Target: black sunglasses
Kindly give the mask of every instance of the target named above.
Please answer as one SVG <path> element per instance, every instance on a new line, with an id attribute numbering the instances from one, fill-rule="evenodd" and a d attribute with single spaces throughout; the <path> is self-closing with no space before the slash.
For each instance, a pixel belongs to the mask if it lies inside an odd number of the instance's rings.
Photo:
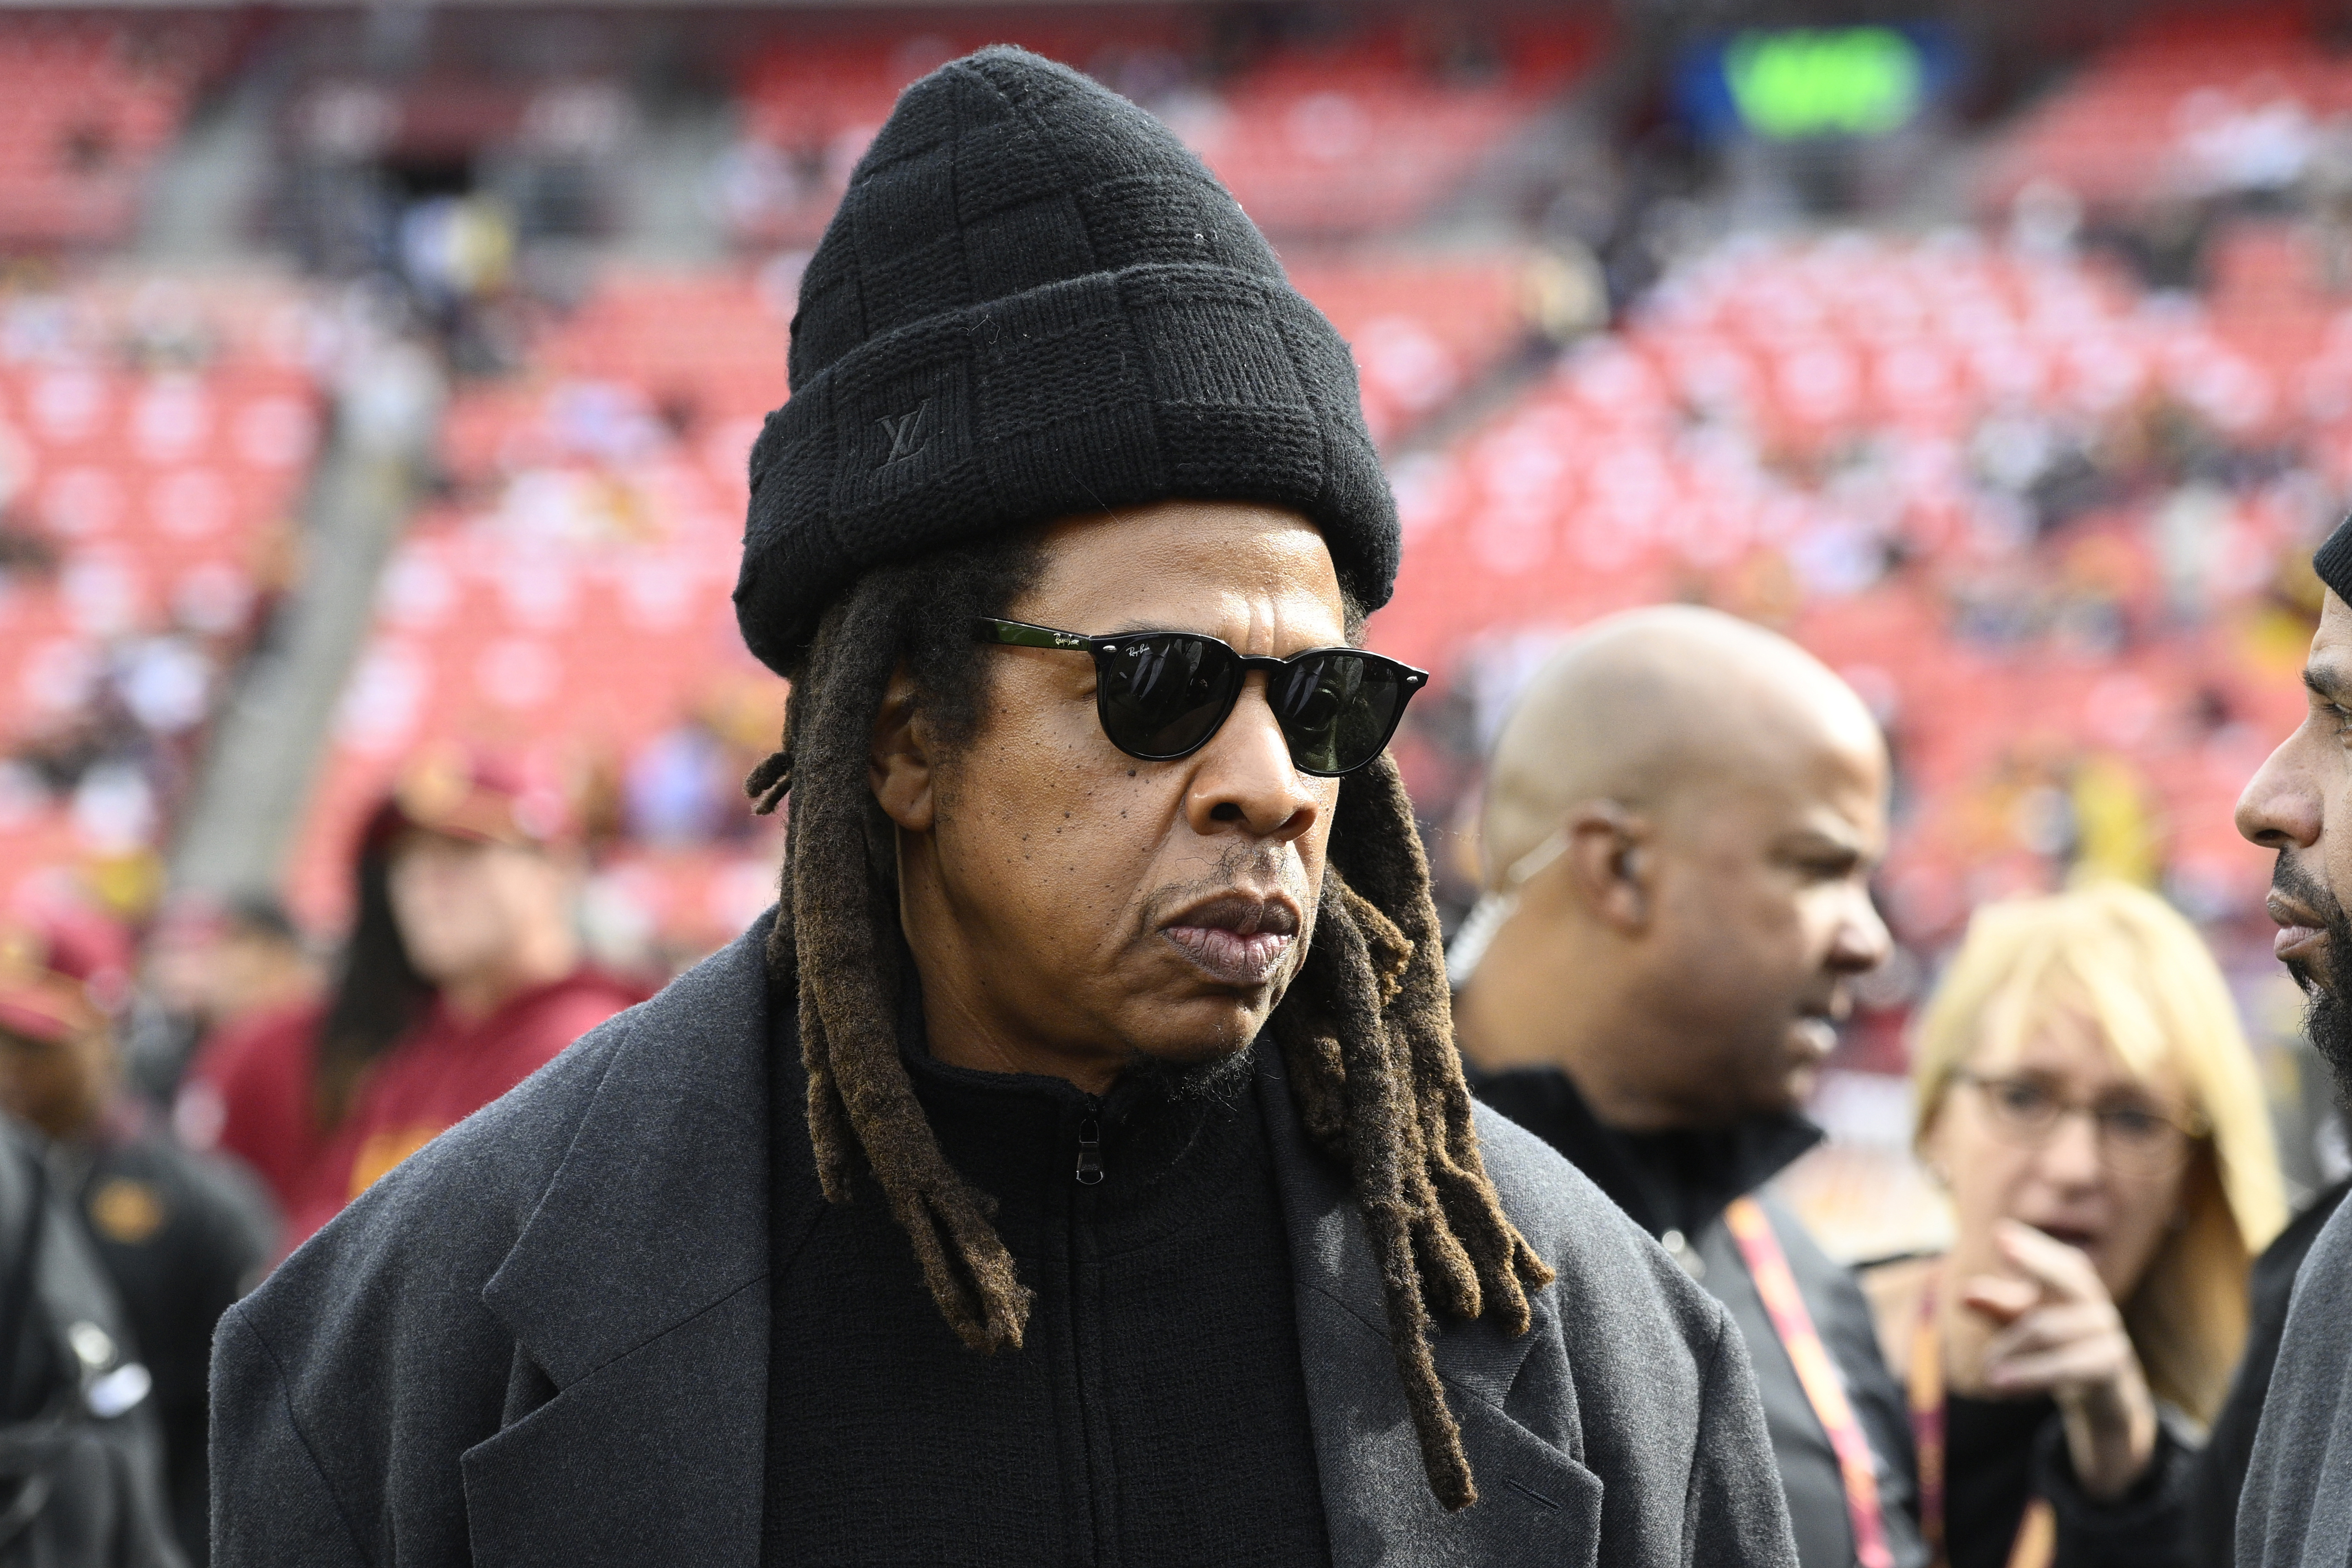
<path id="1" fill-rule="evenodd" d="M 1094 637 L 1024 623 L 982 617 L 974 629 L 984 643 L 1090 653 L 1097 668 L 1097 717 L 1107 737 L 1124 753 L 1147 761 L 1172 760 L 1189 755 L 1209 742 L 1235 707 L 1248 670 L 1267 671 L 1267 699 L 1297 769 L 1309 774 L 1336 778 L 1374 761 L 1390 740 L 1412 695 L 1428 681 L 1428 673 L 1380 656 L 1346 647 L 1312 648 L 1285 658 L 1242 655 L 1220 639 L 1194 633 L 1154 630 Z"/>

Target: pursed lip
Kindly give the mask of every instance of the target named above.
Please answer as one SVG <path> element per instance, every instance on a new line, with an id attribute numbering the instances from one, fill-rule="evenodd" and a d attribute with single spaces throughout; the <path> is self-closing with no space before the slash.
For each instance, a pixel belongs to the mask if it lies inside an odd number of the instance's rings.
<path id="1" fill-rule="evenodd" d="M 2324 923 L 2315 916 L 2273 890 L 2265 900 L 2266 912 L 2279 928 L 2273 938 L 2274 956 L 2283 960 L 2301 956 L 2326 933 Z"/>
<path id="2" fill-rule="evenodd" d="M 1299 909 L 1287 894 L 1277 890 L 1266 894 L 1235 889 L 1193 902 L 1162 924 L 1160 932 L 1199 970 L 1222 984 L 1241 987 L 1262 986 L 1272 977 L 1296 941 L 1300 923 Z"/>

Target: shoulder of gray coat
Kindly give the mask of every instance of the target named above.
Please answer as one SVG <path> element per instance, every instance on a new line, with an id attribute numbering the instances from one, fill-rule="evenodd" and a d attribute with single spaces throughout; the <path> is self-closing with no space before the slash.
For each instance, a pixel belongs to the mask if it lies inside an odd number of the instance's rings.
<path id="1" fill-rule="evenodd" d="M 1565 1294 L 1601 1308 L 1632 1308 L 1635 1302 L 1665 1310 L 1690 1345 L 1711 1344 L 1727 1318 L 1719 1303 L 1694 1281 L 1664 1249 L 1580 1171 L 1545 1142 L 1480 1101 L 1474 1108 L 1482 1157 L 1509 1216 L 1537 1253 L 1554 1268 Z"/>
<path id="2" fill-rule="evenodd" d="M 587 1032 L 532 1076 L 393 1167 L 286 1259 L 246 1303 L 265 1322 L 279 1301 L 300 1302 L 331 1278 L 338 1295 L 363 1289 L 370 1279 L 410 1279 L 422 1271 L 474 1296 L 499 1266 L 551 1183 L 613 1058 L 636 1026 L 629 1010 Z"/>
<path id="3" fill-rule="evenodd" d="M 475 1290 L 498 1266 L 537 1209 L 615 1066 L 650 1050 L 656 1058 L 637 1064 L 657 1079 L 678 1076 L 663 1054 L 691 1058 L 693 1043 L 764 1003 L 764 942 L 772 910 L 734 942 L 688 971 L 654 996 L 591 1029 L 512 1090 L 449 1129 L 381 1177 L 280 1267 L 278 1275 L 331 1273 L 341 1283 L 381 1270 L 427 1269 L 454 1280 L 470 1277 Z"/>
<path id="4" fill-rule="evenodd" d="M 654 1004 L 646 1002 L 615 1016 L 583 1035 L 516 1088 L 452 1127 L 385 1173 L 339 1216 L 336 1225 L 475 1222 L 521 1226 L 561 1163 L 604 1076 Z"/>
<path id="5" fill-rule="evenodd" d="M 1514 1222 L 1538 1253 L 1550 1260 L 1563 1242 L 1638 1251 L 1630 1243 L 1647 1239 L 1631 1219 L 1580 1170 L 1549 1144 L 1482 1101 L 1474 1101 L 1475 1123 L 1486 1168 Z"/>
<path id="6" fill-rule="evenodd" d="M 268 1330 L 288 1313 L 313 1329 L 338 1313 L 326 1303 L 370 1300 L 372 1317 L 429 1295 L 469 1312 L 478 1308 L 479 1289 L 514 1244 L 551 1183 L 612 1061 L 636 1026 L 633 1008 L 593 1029 L 505 1096 L 448 1130 L 384 1174 L 279 1265 L 244 1304 L 257 1330 Z"/>

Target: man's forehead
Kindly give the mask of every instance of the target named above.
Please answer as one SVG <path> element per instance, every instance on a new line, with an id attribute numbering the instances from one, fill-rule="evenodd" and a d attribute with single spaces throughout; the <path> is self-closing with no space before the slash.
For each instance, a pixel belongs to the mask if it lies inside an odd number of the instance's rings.
<path id="1" fill-rule="evenodd" d="M 1059 519 L 1044 526 L 1037 537 L 1049 562 L 1083 561 L 1094 555 L 1108 555 L 1129 564 L 1191 565 L 1235 563 L 1251 570 L 1270 560 L 1311 556 L 1330 569 L 1331 555 L 1320 530 L 1302 514 L 1286 508 L 1236 501 L 1175 500 Z"/>
<path id="2" fill-rule="evenodd" d="M 1673 794 L 1666 813 L 1705 831 L 1705 825 L 1777 852 L 1836 847 L 1873 859 L 1883 853 L 1887 828 L 1886 798 L 1883 784 L 1856 767 L 1791 770 L 1718 769 Z"/>
<path id="3" fill-rule="evenodd" d="M 1248 606 L 1281 603 L 1291 616 L 1319 611 L 1336 623 L 1344 608 L 1332 558 L 1318 529 L 1293 512 L 1243 503 L 1174 503 L 1054 523 L 1042 536 L 1045 572 L 1024 602 L 1034 613 L 1088 623 L 1070 628 L 1091 632 L 1135 625 L 1181 626 L 1248 617 Z"/>

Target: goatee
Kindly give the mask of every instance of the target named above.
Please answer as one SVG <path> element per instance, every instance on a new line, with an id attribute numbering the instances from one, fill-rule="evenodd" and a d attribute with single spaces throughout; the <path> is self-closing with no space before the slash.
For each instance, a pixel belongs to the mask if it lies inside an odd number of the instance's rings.
<path id="1" fill-rule="evenodd" d="M 2342 905 L 2325 886 L 2289 861 L 2282 852 L 2273 872 L 2273 887 L 2319 918 L 2325 933 L 2320 965 L 2306 959 L 2289 959 L 2286 965 L 2291 976 L 2306 995 L 2304 1028 L 2312 1046 L 2327 1062 L 2335 1077 L 2339 1100 L 2352 1102 L 2352 1006 L 2336 987 L 2347 975 L 2347 962 L 2352 959 L 2352 924 Z"/>

